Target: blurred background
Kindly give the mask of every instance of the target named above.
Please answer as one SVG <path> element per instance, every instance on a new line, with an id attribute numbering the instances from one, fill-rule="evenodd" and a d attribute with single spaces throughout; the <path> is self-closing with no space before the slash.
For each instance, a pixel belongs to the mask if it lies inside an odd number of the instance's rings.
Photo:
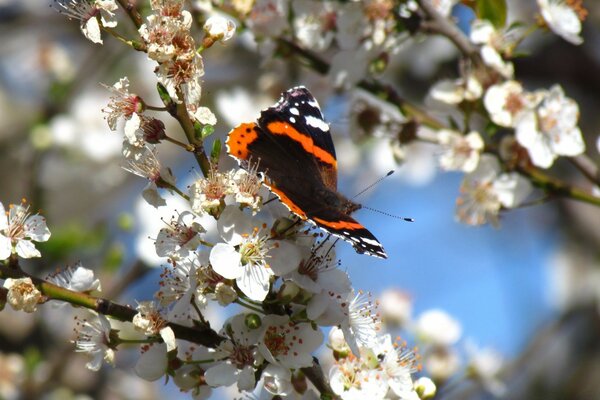
<path id="1" fill-rule="evenodd" d="M 386 261 L 356 254 L 347 243 L 339 243 L 337 253 L 356 288 L 378 295 L 391 288 L 401 291 L 409 301 L 413 320 L 429 309 L 442 309 L 460 325 L 461 335 L 457 348 L 463 363 L 468 362 L 469 343 L 492 350 L 504 361 L 501 376 L 511 399 L 600 399 L 600 320 L 597 315 L 600 292 L 600 209 L 573 201 L 557 199 L 502 214 L 500 227 L 470 227 L 457 222 L 453 214 L 462 174 L 440 172 L 434 157 L 440 150 L 433 144 L 415 143 L 401 156 L 386 134 L 356 132 L 354 106 L 366 97 L 353 91 L 336 91 L 328 78 L 303 68 L 290 58 L 263 58 L 249 34 L 242 34 L 223 45 L 215 45 L 206 53 L 202 101 L 218 115 L 215 137 L 222 139 L 235 124 L 255 119 L 261 109 L 272 104 L 286 88 L 301 84 L 307 86 L 319 101 L 332 129 L 340 166 L 340 191 L 350 197 L 392 169 L 397 172 L 358 199 L 368 207 L 416 219 L 412 224 L 362 209 L 356 217 L 382 241 L 390 257 Z M 111 95 L 99 83 L 109 85 L 128 75 L 132 90 L 151 104 L 161 104 L 155 90 L 154 65 L 141 53 L 135 53 L 106 35 L 103 46 L 92 44 L 81 35 L 78 24 L 57 13 L 49 2 L 1 0 L 0 13 L 0 201 L 5 205 L 27 199 L 34 210 L 41 210 L 53 235 L 50 241 L 39 246 L 44 258 L 25 262 L 25 270 L 40 277 L 81 260 L 85 267 L 94 269 L 102 281 L 105 296 L 129 304 L 153 298 L 161 269 L 150 239 L 161 226 L 160 215 L 142 201 L 140 194 L 146 182 L 120 168 L 121 134 L 110 131 L 101 111 Z M 147 399 L 179 396 L 170 384 L 143 382 L 132 371 L 136 353 L 119 352 L 116 369 L 106 367 L 96 374 L 82 368 L 86 360 L 72 351 L 74 309 L 47 305 L 37 314 L 16 313 L 6 308 L 0 315 L 0 398 L 51 398 Z M 589 14 L 583 28 L 584 44 L 576 47 L 551 34 L 535 33 L 522 44 L 528 55 L 514 60 L 516 76 L 529 89 L 547 88 L 558 82 L 580 106 L 580 125 L 587 144 L 586 154 L 597 163 L 599 158 L 596 142 L 600 128 L 600 2 L 585 2 Z M 441 78 L 457 78 L 457 52 L 445 38 L 423 38 L 407 41 L 391 59 L 382 79 L 392 84 L 403 97 L 422 105 L 431 85 Z M 176 146 L 160 145 L 161 161 L 172 168 L 183 188 L 200 174 L 192 157 L 183 157 Z M 440 398 L 493 398 L 489 390 L 476 381 L 454 385 L 452 381 L 440 388 Z M 550 174 L 591 190 L 588 184 L 566 160 L 558 160 Z M 538 6 L 532 1 L 509 1 L 510 19 L 530 21 Z M 470 15 L 459 6 L 454 12 L 467 28 Z M 175 124 L 166 125 L 169 135 L 185 139 Z M 234 167 L 234 162 L 223 154 L 221 168 Z M 228 316 L 216 313 L 211 318 L 216 326 Z M 220 391 L 215 398 L 229 398 L 228 392 Z"/>

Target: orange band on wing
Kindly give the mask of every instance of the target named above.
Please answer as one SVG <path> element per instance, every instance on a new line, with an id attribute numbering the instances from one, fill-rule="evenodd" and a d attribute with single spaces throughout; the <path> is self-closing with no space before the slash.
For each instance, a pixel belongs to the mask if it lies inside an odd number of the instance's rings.
<path id="1" fill-rule="evenodd" d="M 290 210 L 292 212 L 301 218 L 305 220 L 307 217 L 304 211 L 293 202 L 281 191 L 275 187 L 265 182 L 264 183 L 272 192 L 278 196 L 281 202 L 287 206 Z"/>
<path id="2" fill-rule="evenodd" d="M 245 160 L 249 159 L 250 155 L 248 148 L 248 146 L 258 138 L 258 134 L 255 129 L 257 125 L 254 123 L 242 123 L 230 131 L 226 142 L 229 154 L 236 158 Z"/>
<path id="3" fill-rule="evenodd" d="M 319 224 L 325 226 L 323 227 L 339 230 L 347 229 L 350 230 L 365 229 L 363 225 L 357 222 L 343 221 L 336 221 L 336 222 L 324 220 L 317 217 L 313 217 L 312 219 Z"/>
<path id="4" fill-rule="evenodd" d="M 311 154 L 320 161 L 337 168 L 337 162 L 332 154 L 315 145 L 313 139 L 309 136 L 299 132 L 289 124 L 284 122 L 272 122 L 267 125 L 267 129 L 270 133 L 287 136 L 302 145 L 303 149 Z"/>

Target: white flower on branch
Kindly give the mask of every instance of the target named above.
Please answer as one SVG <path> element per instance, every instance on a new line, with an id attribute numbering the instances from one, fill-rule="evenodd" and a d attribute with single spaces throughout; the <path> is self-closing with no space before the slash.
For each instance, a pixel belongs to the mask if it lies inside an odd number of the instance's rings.
<path id="1" fill-rule="evenodd" d="M 30 277 L 16 279 L 8 278 L 4 282 L 3 287 L 8 290 L 6 300 L 14 310 L 23 310 L 24 312 L 31 313 L 35 312 L 38 304 L 42 297 L 41 293 L 33 283 Z"/>
<path id="2" fill-rule="evenodd" d="M 312 297 L 307 306 L 307 316 L 318 324 L 324 326 L 339 325 L 344 334 L 344 338 L 354 354 L 358 356 L 360 347 L 369 347 L 374 345 L 379 327 L 380 322 L 377 310 L 377 304 L 371 299 L 369 294 L 352 292 L 341 294 L 325 290 L 324 291 Z"/>
<path id="3" fill-rule="evenodd" d="M 273 315 L 271 314 L 262 318 L 261 334 L 258 343 L 258 349 L 260 353 L 268 362 L 287 368 L 294 369 L 311 366 L 313 362 L 312 354 L 321 344 L 323 340 L 323 332 L 317 327 L 315 330 L 310 323 L 293 323 L 288 316 Z"/>
<path id="4" fill-rule="evenodd" d="M 12 253 L 16 253 L 19 257 L 26 258 L 40 257 L 41 253 L 36 249 L 32 241 L 43 242 L 48 240 L 51 234 L 46 225 L 46 219 L 38 214 L 31 215 L 29 211 L 30 207 L 23 200 L 23 204 L 9 204 L 9 211 L 5 210 L 4 206 L 0 201 L 0 260 L 6 260 Z"/>
<path id="5" fill-rule="evenodd" d="M 206 231 L 201 224 L 199 218 L 189 211 L 184 211 L 178 215 L 176 220 L 173 216 L 169 221 L 165 221 L 166 226 L 160 229 L 155 242 L 156 252 L 159 257 L 171 257 L 177 260 L 187 257 L 189 253 L 195 251 L 201 243 L 202 239 L 200 235 Z"/>
<path id="6" fill-rule="evenodd" d="M 437 346 L 445 347 L 453 345 L 458 342 L 462 334 L 462 328 L 459 322 L 443 310 L 439 309 L 433 309 L 423 312 L 416 321 L 415 330 L 417 337 L 423 342 Z"/>
<path id="7" fill-rule="evenodd" d="M 413 350 L 408 349 L 405 343 L 392 342 L 390 333 L 382 336 L 378 337 L 377 344 L 374 348 L 370 349 L 363 353 L 373 352 L 377 360 L 381 360 L 379 366 L 383 371 L 387 384 L 395 395 L 402 399 L 418 399 L 414 387 L 412 378 L 412 374 L 420 371 L 421 367 L 418 361 L 419 359 Z"/>
<path id="8" fill-rule="evenodd" d="M 413 305 L 411 297 L 406 293 L 400 290 L 393 288 L 383 290 L 379 298 L 379 307 L 381 311 L 382 318 L 382 322 L 389 326 L 396 326 L 403 327 L 411 321 L 412 315 L 412 309 Z"/>
<path id="9" fill-rule="evenodd" d="M 93 271 L 83 266 L 81 262 L 77 262 L 73 267 L 69 267 L 59 272 L 48 277 L 47 281 L 61 287 L 78 292 L 87 293 L 94 291 L 101 291 L 101 285 L 99 279 L 96 278 Z"/>
<path id="10" fill-rule="evenodd" d="M 235 195 L 235 201 L 251 208 L 253 212 L 257 212 L 260 208 L 262 201 L 261 189 L 263 188 L 263 177 L 258 171 L 258 163 L 249 163 L 248 167 L 248 171 L 244 169 L 238 169 L 232 176 L 231 181 L 233 194 Z"/>
<path id="11" fill-rule="evenodd" d="M 308 258 L 303 259 L 297 269 L 284 276 L 288 280 L 290 280 L 302 288 L 309 292 L 318 294 L 324 291 L 339 293 L 347 293 L 352 290 L 351 283 L 347 273 L 337 268 L 339 263 L 335 261 L 335 253 L 334 249 L 330 249 L 326 244 L 321 242 L 317 250 L 312 251 Z"/>
<path id="12" fill-rule="evenodd" d="M 446 79 L 436 82 L 429 92 L 429 96 L 433 99 L 440 102 L 451 105 L 457 105 L 465 101 L 475 101 L 481 97 L 483 93 L 483 89 L 480 82 L 472 75 L 470 75 L 465 78 L 461 78 L 454 80 Z"/>
<path id="13" fill-rule="evenodd" d="M 515 127 L 523 115 L 538 104 L 543 95 L 541 92 L 531 93 L 525 91 L 520 83 L 516 81 L 511 80 L 491 86 L 486 92 L 484 99 L 484 105 L 494 123 L 504 127 Z"/>
<path id="14" fill-rule="evenodd" d="M 487 20 L 475 20 L 472 24 L 470 36 L 471 41 L 476 44 L 481 45 L 480 54 L 485 64 L 495 70 L 505 78 L 510 79 L 514 74 L 514 67 L 512 63 L 504 60 L 505 53 L 510 53 L 514 41 L 509 33 L 497 31 L 491 22 Z"/>
<path id="15" fill-rule="evenodd" d="M 329 372 L 329 379 L 333 392 L 344 400 L 373 399 L 384 399 L 389 390 L 389 387 L 380 370 L 376 368 L 371 368 L 365 364 L 361 358 L 357 358 L 351 354 L 348 357 L 342 358 L 336 362 Z"/>
<path id="16" fill-rule="evenodd" d="M 135 152 L 126 152 L 125 157 L 127 165 L 121 167 L 125 170 L 143 178 L 148 179 L 148 183 L 142 192 L 142 196 L 147 203 L 155 207 L 166 206 L 166 201 L 161 197 L 158 191 L 158 183 L 167 183 L 175 186 L 176 181 L 169 168 L 163 168 L 157 156 L 157 151 L 155 147 L 151 145 L 147 145 Z M 124 149 L 130 150 L 130 148 L 124 145 Z"/>
<path id="17" fill-rule="evenodd" d="M 293 6 L 294 16 L 293 24 L 296 38 L 304 47 L 319 51 L 327 49 L 333 41 L 335 34 L 336 22 L 337 14 L 332 2 L 315 2 L 311 0 L 297 0 L 290 3 Z"/>
<path id="18" fill-rule="evenodd" d="M 579 112 L 578 104 L 573 100 L 565 96 L 562 88 L 558 85 L 554 85 L 544 96 L 538 106 L 529 110 L 518 120 L 516 128 L 516 139 L 523 147 L 527 148 L 533 164 L 542 168 L 549 168 L 558 156 L 575 156 L 585 152 L 585 144 L 580 130 L 578 126 Z"/>
<path id="19" fill-rule="evenodd" d="M 211 386 L 215 387 L 220 386 L 230 386 L 236 383 L 239 390 L 251 390 L 255 385 L 255 364 L 260 358 L 258 356 L 257 343 L 262 330 L 249 328 L 245 323 L 246 314 L 238 314 L 224 323 L 221 335 L 229 337 L 217 347 L 212 355 L 213 358 L 221 361 L 212 366 L 207 368 L 205 374 L 206 383 Z"/>
<path id="20" fill-rule="evenodd" d="M 174 333 L 171 328 L 167 326 L 168 322 L 163 317 L 161 312 L 153 301 L 145 301 L 139 303 L 137 308 L 138 312 L 133 318 L 132 322 L 135 329 L 143 333 L 148 336 L 153 336 L 158 335 L 162 338 L 168 352 L 177 349 L 177 345 Z"/>
<path id="21" fill-rule="evenodd" d="M 237 285 L 243 293 L 251 299 L 257 301 L 263 301 L 268 294 L 272 275 L 283 276 L 299 266 L 302 252 L 295 245 L 286 241 L 272 240 L 266 225 L 254 220 L 234 206 L 227 206 L 223 212 L 217 224 L 218 231 L 225 242 L 217 243 L 212 249 L 210 255 L 210 262 L 215 272 L 227 279 L 235 279 Z"/>
<path id="22" fill-rule="evenodd" d="M 467 368 L 467 374 L 482 383 L 485 388 L 496 397 L 501 397 L 506 395 L 507 389 L 505 383 L 500 380 L 499 376 L 504 366 L 504 361 L 501 355 L 497 352 L 490 348 L 480 348 L 472 342 L 468 341 L 466 344 L 466 350 L 469 357 Z"/>
<path id="23" fill-rule="evenodd" d="M 508 173 L 502 173 L 497 159 L 490 155 L 483 155 L 476 169 L 472 172 L 466 175 L 461 186 L 461 194 L 457 201 L 456 212 L 458 220 L 470 225 L 481 225 L 489 221 L 494 225 L 498 225 L 498 215 L 501 207 L 513 208 L 521 204 L 532 191 L 531 183 L 519 174 L 514 172 Z"/>
<path id="24" fill-rule="evenodd" d="M 203 125 L 210 125 L 214 126 L 217 122 L 217 118 L 214 114 L 208 107 L 198 106 L 195 104 L 187 104 L 188 113 L 191 119 L 198 122 Z"/>
<path id="25" fill-rule="evenodd" d="M 583 43 L 583 39 L 580 35 L 583 22 L 587 16 L 588 12 L 583 6 L 583 0 L 538 0 L 537 2 L 543 19 L 552 31 L 566 40 L 576 45 Z"/>
<path id="26" fill-rule="evenodd" d="M 166 269 L 161 275 L 160 290 L 154 295 L 160 302 L 161 306 L 169 308 L 168 317 L 170 321 L 186 325 L 191 325 L 194 319 L 198 319 L 197 310 L 202 310 L 206 308 L 208 301 L 208 296 L 214 297 L 215 286 L 223 279 L 213 272 L 209 267 L 201 265 L 199 258 L 194 252 L 188 256 L 179 260 L 172 259 L 173 266 Z"/>
<path id="27" fill-rule="evenodd" d="M 24 357 L 16 353 L 0 353 L 0 398 L 8 400 L 12 400 L 19 399 L 22 394 L 21 389 L 29 374 Z"/>
<path id="28" fill-rule="evenodd" d="M 198 215 L 202 215 L 215 209 L 218 208 L 227 195 L 234 193 L 234 189 L 231 172 L 221 172 L 211 168 L 207 177 L 200 177 L 190 186 L 189 191 L 190 201 L 192 210 Z"/>
<path id="29" fill-rule="evenodd" d="M 114 132 L 117 128 L 117 122 L 119 118 L 125 118 L 125 132 L 136 131 L 139 127 L 140 122 L 139 115 L 143 110 L 143 104 L 140 97 L 129 92 L 129 81 L 127 77 L 122 78 L 112 86 L 102 85 L 113 94 L 108 105 L 102 110 L 106 115 L 106 119 L 110 129 Z"/>
<path id="30" fill-rule="evenodd" d="M 246 22 L 248 26 L 257 38 L 274 37 L 281 35 L 288 27 L 288 1 L 284 0 L 256 0 L 247 18 Z"/>
<path id="31" fill-rule="evenodd" d="M 117 26 L 117 22 L 114 16 L 114 12 L 118 7 L 114 0 L 55 0 L 59 12 L 71 19 L 75 19 L 80 21 L 80 29 L 86 38 L 95 43 L 102 44 L 101 31 L 101 27 L 109 28 L 113 28 Z"/>
<path id="32" fill-rule="evenodd" d="M 455 171 L 472 172 L 478 166 L 480 155 L 484 147 L 484 143 L 479 133 L 475 131 L 469 132 L 466 136 L 455 131 L 443 129 L 437 132 L 439 142 L 444 151 L 439 157 L 438 161 L 442 169 L 450 171 Z"/>
<path id="33" fill-rule="evenodd" d="M 203 27 L 203 28 L 207 35 L 211 40 L 224 42 L 232 38 L 235 33 L 236 27 L 235 23 L 232 20 L 220 15 L 213 15 L 207 19 Z"/>
<path id="34" fill-rule="evenodd" d="M 110 364 L 114 364 L 114 351 L 110 341 L 111 329 L 111 325 L 108 319 L 103 314 L 94 314 L 93 319 L 89 320 L 85 319 L 81 320 L 76 317 L 76 327 L 77 337 L 75 341 L 76 350 L 74 351 L 87 353 L 92 356 L 92 360 L 87 363 L 86 367 L 94 372 L 100 369 L 103 360 Z"/>

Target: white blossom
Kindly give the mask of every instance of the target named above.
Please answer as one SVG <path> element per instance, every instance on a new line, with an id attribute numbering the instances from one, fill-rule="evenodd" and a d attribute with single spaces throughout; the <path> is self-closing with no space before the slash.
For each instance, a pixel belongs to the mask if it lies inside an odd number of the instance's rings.
<path id="1" fill-rule="evenodd" d="M 220 234 L 224 241 L 216 244 L 210 251 L 210 262 L 215 272 L 227 279 L 235 279 L 237 285 L 244 294 L 253 300 L 262 301 L 268 294 L 271 276 L 275 274 L 280 276 L 288 273 L 299 265 L 301 255 L 299 249 L 288 241 L 271 240 L 270 233 L 263 224 L 257 222 L 234 206 L 228 206 L 222 213 L 217 225 Z"/>
<path id="2" fill-rule="evenodd" d="M 246 314 L 238 314 L 224 323 L 223 328 L 220 333 L 229 338 L 220 344 L 215 350 L 213 357 L 221 361 L 207 368 L 205 374 L 206 383 L 211 386 L 215 387 L 222 386 L 230 386 L 236 383 L 239 390 L 251 390 L 255 385 L 255 372 L 254 365 L 258 356 L 257 343 L 262 330 L 258 329 L 253 329 L 246 326 L 245 322 Z"/>
<path id="3" fill-rule="evenodd" d="M 189 253 L 194 251 L 200 246 L 202 238 L 200 235 L 206 231 L 201 224 L 199 218 L 189 211 L 184 211 L 178 215 L 177 220 L 173 217 L 170 221 L 166 222 L 166 226 L 160 229 L 155 242 L 156 250 L 157 255 L 161 257 L 171 257 L 178 260 L 187 257 Z"/>
<path id="4" fill-rule="evenodd" d="M 261 334 L 258 343 L 258 349 L 261 355 L 269 362 L 287 368 L 293 368 L 293 369 L 311 366 L 313 361 L 312 354 L 321 344 L 323 340 L 323 334 L 319 328 L 313 329 L 310 323 L 293 323 L 288 316 L 272 315 L 267 315 L 262 318 Z"/>
<path id="5" fill-rule="evenodd" d="M 57 7 L 61 7 L 58 11 L 71 19 L 76 19 L 80 21 L 80 29 L 86 38 L 95 43 L 102 44 L 101 33 L 101 27 L 110 28 L 116 27 L 117 23 L 114 12 L 118 7 L 114 0 L 56 0 Z"/>
<path id="6" fill-rule="evenodd" d="M 542 168 L 549 168 L 558 156 L 575 156 L 585 152 L 585 144 L 580 130 L 578 126 L 579 108 L 575 101 L 565 96 L 561 86 L 555 85 L 546 94 L 541 102 L 535 109 L 528 110 L 519 120 L 516 127 L 516 139 L 523 147 L 527 148 L 533 164 Z"/>
<path id="7" fill-rule="evenodd" d="M 110 335 L 111 333 L 111 325 L 108 319 L 103 314 L 95 314 L 91 321 L 86 319 L 82 320 L 77 320 L 77 338 L 74 342 L 77 347 L 75 351 L 87 353 L 93 357 L 85 366 L 92 371 L 99 371 L 103 360 L 110 364 L 114 364 L 114 351 L 111 345 Z"/>
<path id="8" fill-rule="evenodd" d="M 8 278 L 4 282 L 3 287 L 8 290 L 6 300 L 14 310 L 23 310 L 24 312 L 31 313 L 36 311 L 37 305 L 40 301 L 42 297 L 41 293 L 33 283 L 30 277 L 16 279 Z"/>
<path id="9" fill-rule="evenodd" d="M 32 241 L 43 242 L 48 240 L 51 234 L 47 227 L 45 218 L 37 214 L 31 215 L 29 211 L 30 207 L 23 202 L 22 204 L 10 204 L 8 213 L 0 201 L 0 260 L 7 259 L 12 253 L 16 253 L 19 257 L 26 258 L 40 257 L 41 253 L 36 249 Z"/>
<path id="10" fill-rule="evenodd" d="M 220 15 L 213 15 L 207 19 L 205 23 L 203 28 L 206 33 L 212 40 L 216 41 L 220 41 L 224 42 L 232 38 L 235 32 L 236 28 L 235 24 L 232 20 Z"/>
<path id="11" fill-rule="evenodd" d="M 462 334 L 462 328 L 459 322 L 457 321 L 444 311 L 440 309 L 432 309 L 422 313 L 417 319 L 415 325 L 415 330 L 417 335 L 423 342 L 430 343 L 437 346 L 450 346 L 456 343 L 460 338 Z"/>
<path id="12" fill-rule="evenodd" d="M 94 272 L 90 269 L 83 267 L 82 262 L 77 262 L 73 267 L 69 267 L 59 272 L 48 277 L 46 281 L 53 283 L 58 286 L 71 290 L 79 292 L 84 292 L 101 291 L 101 285 L 99 280 L 94 276 Z"/>
<path id="13" fill-rule="evenodd" d="M 472 172 L 478 166 L 480 155 L 484 147 L 484 142 L 479 133 L 475 131 L 470 132 L 466 135 L 462 135 L 455 131 L 445 129 L 438 131 L 438 140 L 444 151 L 439 158 L 439 164 L 445 170 L 457 170 L 465 172 Z"/>
<path id="14" fill-rule="evenodd" d="M 466 175 L 461 186 L 461 195 L 457 200 L 456 213 L 458 220 L 470 225 L 481 225 L 489 221 L 495 226 L 498 222 L 498 215 L 501 207 L 513 208 L 521 204 L 532 191 L 531 183 L 519 174 L 514 172 L 506 173 L 501 173 L 499 162 L 493 155 L 482 155 L 477 168 L 472 172 Z"/>
<path id="15" fill-rule="evenodd" d="M 581 22 L 586 18 L 587 12 L 583 6 L 582 1 L 546 0 L 538 0 L 537 2 L 542 16 L 549 28 L 564 39 L 576 45 L 582 44 L 583 40 L 580 35 L 582 26 Z"/>

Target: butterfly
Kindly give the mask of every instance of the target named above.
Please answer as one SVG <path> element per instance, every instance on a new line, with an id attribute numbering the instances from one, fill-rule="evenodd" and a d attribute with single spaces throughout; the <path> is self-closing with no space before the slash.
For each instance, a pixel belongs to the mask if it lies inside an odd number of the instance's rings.
<path id="1" fill-rule="evenodd" d="M 357 252 L 381 258 L 387 258 L 384 248 L 372 233 L 349 215 L 362 207 L 337 192 L 337 162 L 335 150 L 329 127 L 314 96 L 303 85 L 287 90 L 275 105 L 262 111 L 256 122 L 242 123 L 230 131 L 226 143 L 228 153 L 237 160 L 242 167 L 247 167 L 250 160 L 254 160 L 258 163 L 256 168 L 265 178 L 263 182 L 289 210 L 303 220 L 307 220 L 324 230 L 349 242 Z"/>

